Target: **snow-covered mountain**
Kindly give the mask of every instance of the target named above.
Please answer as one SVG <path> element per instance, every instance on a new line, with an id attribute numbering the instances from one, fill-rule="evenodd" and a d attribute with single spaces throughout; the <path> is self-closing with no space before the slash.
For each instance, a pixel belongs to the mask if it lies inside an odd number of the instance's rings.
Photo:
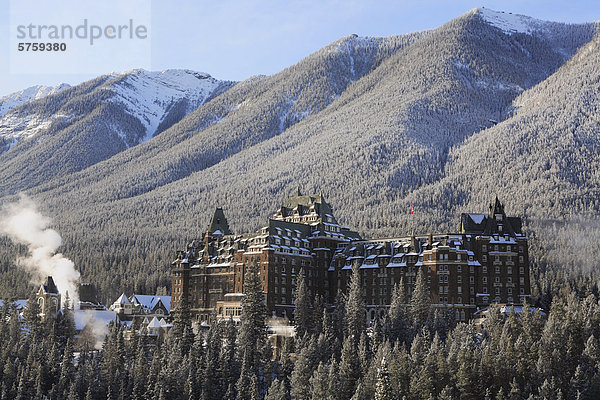
<path id="1" fill-rule="evenodd" d="M 132 71 L 125 74 L 107 75 L 17 107 L 0 119 L 0 135 L 21 135 L 17 144 L 0 156 L 0 201 L 24 190 L 45 204 L 68 238 L 74 256 L 92 278 L 108 265 L 122 272 L 139 267 L 143 262 L 123 261 L 116 268 L 114 259 L 129 260 L 123 249 L 142 248 L 157 261 L 191 232 L 197 232 L 213 206 L 223 206 L 233 230 L 244 231 L 257 227 L 291 188 L 301 185 L 305 191 L 324 192 L 342 221 L 367 236 L 393 235 L 453 229 L 456 213 L 475 210 L 496 193 L 510 193 L 511 209 L 552 218 L 571 209 L 599 211 L 597 199 L 596 164 L 597 157 L 598 141 L 594 110 L 598 108 L 597 86 L 588 84 L 599 77 L 597 57 L 583 63 L 593 48 L 587 45 L 600 32 L 598 24 L 561 24 L 477 8 L 431 31 L 377 39 L 345 36 L 273 76 L 256 77 L 233 85 L 187 71 L 167 72 Z M 523 176 L 544 177 L 536 185 L 524 184 Z M 536 152 L 531 152 L 527 139 L 535 137 Z M 558 189 L 568 187 L 573 196 L 568 198 Z M 563 112 L 557 119 L 547 113 L 558 110 Z M 586 83 L 577 78 L 579 72 L 585 73 Z M 545 189 L 532 194 L 531 186 Z M 99 284 L 109 294 L 111 286 Z M 406 213 L 413 205 L 417 213 Z M 542 88 L 543 95 L 531 95 Z"/>
<path id="2" fill-rule="evenodd" d="M 210 96 L 215 94 L 215 90 L 221 86 L 222 82 L 213 78 L 208 74 L 187 70 L 146 71 L 142 69 L 138 69 L 126 74 L 111 85 L 102 89 L 112 92 L 111 101 L 119 104 L 131 115 L 138 119 L 144 126 L 146 133 L 141 142 L 149 140 L 157 131 L 161 123 L 175 108 L 180 107 L 179 113 L 183 116 L 194 110 L 206 101 Z"/>
<path id="3" fill-rule="evenodd" d="M 479 13 L 484 20 L 494 26 L 499 28 L 504 32 L 508 34 L 519 33 L 523 33 L 530 34 L 534 32 L 545 32 L 550 29 L 553 23 L 548 21 L 539 20 L 528 16 L 506 12 L 493 10 L 483 7 L 474 10 Z"/>
<path id="4" fill-rule="evenodd" d="M 67 84 L 63 83 L 53 87 L 40 85 L 36 85 L 0 98 L 0 118 L 12 109 L 32 100 L 40 99 L 46 96 L 57 93 L 71 86 Z"/>
<path id="5" fill-rule="evenodd" d="M 63 129 L 89 115 L 90 111 L 108 102 L 112 103 L 123 112 L 138 120 L 143 127 L 143 133 L 131 137 L 126 127 L 112 123 L 113 130 L 123 140 L 126 148 L 149 140 L 154 135 L 176 122 L 205 102 L 210 97 L 229 87 L 231 83 L 219 81 L 207 74 L 186 70 L 169 70 L 153 72 L 138 69 L 129 72 L 109 74 L 99 78 L 103 84 L 94 87 L 92 91 L 81 90 L 86 84 L 71 88 L 67 85 L 61 85 L 54 88 L 39 86 L 26 89 L 3 98 L 0 107 L 4 112 L 0 114 L 0 152 L 8 151 L 21 140 L 49 133 L 53 133 L 55 129 Z M 84 95 L 86 104 L 73 107 L 74 103 L 83 99 L 79 97 Z"/>

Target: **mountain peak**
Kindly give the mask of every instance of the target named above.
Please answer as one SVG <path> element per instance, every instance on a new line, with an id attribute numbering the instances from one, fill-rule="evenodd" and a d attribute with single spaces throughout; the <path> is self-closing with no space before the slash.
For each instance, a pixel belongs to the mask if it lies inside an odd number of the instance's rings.
<path id="1" fill-rule="evenodd" d="M 546 31 L 550 22 L 536 19 L 528 16 L 501 11 L 497 11 L 484 7 L 473 9 L 472 11 L 480 15 L 485 22 L 500 29 L 507 34 L 520 33 L 530 34 L 536 31 Z"/>
<path id="2" fill-rule="evenodd" d="M 0 98 L 0 117 L 2 116 L 12 109 L 29 101 L 39 99 L 59 92 L 71 86 L 65 83 L 60 84 L 52 87 L 40 85 L 36 85 L 10 94 Z"/>

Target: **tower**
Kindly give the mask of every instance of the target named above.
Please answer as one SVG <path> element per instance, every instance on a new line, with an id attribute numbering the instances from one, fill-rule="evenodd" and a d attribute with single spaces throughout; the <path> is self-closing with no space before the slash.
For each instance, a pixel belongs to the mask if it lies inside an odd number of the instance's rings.
<path id="1" fill-rule="evenodd" d="M 41 311 L 41 315 L 43 319 L 45 318 L 47 313 L 56 314 L 60 309 L 61 297 L 52 277 L 48 275 L 46 282 L 40 286 L 40 288 L 38 291 L 36 299 L 40 307 Z"/>

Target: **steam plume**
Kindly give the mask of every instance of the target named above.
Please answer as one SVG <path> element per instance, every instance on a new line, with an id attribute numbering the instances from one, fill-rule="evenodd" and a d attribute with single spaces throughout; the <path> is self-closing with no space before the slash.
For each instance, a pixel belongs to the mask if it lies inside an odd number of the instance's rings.
<path id="1" fill-rule="evenodd" d="M 16 263 L 31 274 L 33 284 L 41 284 L 47 276 L 52 276 L 61 294 L 63 301 L 67 290 L 76 307 L 78 306 L 78 281 L 81 274 L 75 270 L 73 262 L 56 251 L 62 243 L 61 236 L 54 230 L 47 227 L 51 224 L 51 219 L 39 213 L 34 202 L 23 194 L 18 202 L 6 205 L 0 212 L 0 234 L 5 234 L 14 241 L 28 246 L 29 255 L 18 259 Z"/>

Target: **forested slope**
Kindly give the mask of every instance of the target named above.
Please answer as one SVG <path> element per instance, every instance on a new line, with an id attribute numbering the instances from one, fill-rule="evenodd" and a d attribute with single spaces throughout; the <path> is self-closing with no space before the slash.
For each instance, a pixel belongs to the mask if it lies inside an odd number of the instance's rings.
<path id="1" fill-rule="evenodd" d="M 168 263 L 175 249 L 202 232 L 214 207 L 223 206 L 233 231 L 244 232 L 258 228 L 297 184 L 306 192 L 323 192 L 342 223 L 358 229 L 364 236 L 401 235 L 417 232 L 456 230 L 459 211 L 486 211 L 486 204 L 498 193 L 512 214 L 522 215 L 525 210 L 536 238 L 559 229 L 552 222 L 570 210 L 570 217 L 597 213 L 597 135 L 597 61 L 589 43 L 571 59 L 578 49 L 590 41 L 598 29 L 597 24 L 575 25 L 529 21 L 525 31 L 511 30 L 490 20 L 489 14 L 476 9 L 436 29 L 425 32 L 380 39 L 346 36 L 277 74 L 250 78 L 209 99 L 188 115 L 145 142 L 123 150 L 87 168 L 73 168 L 61 175 L 20 187 L 18 178 L 0 171 L 2 196 L 5 203 L 24 187 L 54 219 L 65 240 L 64 253 L 75 260 L 84 278 L 98 284 L 107 300 L 124 290 L 153 291 L 159 286 L 168 286 Z M 13 247 L 3 254 L 5 270 L 10 268 Z M 553 263 L 565 262 L 556 254 L 544 260 Z M 32 162 L 43 163 L 46 158 L 35 156 Z M 112 117 L 120 110 L 107 110 Z"/>

